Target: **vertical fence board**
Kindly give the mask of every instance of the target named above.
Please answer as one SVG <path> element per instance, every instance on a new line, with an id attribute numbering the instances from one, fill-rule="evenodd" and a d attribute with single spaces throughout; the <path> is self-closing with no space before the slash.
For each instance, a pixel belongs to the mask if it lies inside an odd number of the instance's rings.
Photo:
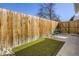
<path id="1" fill-rule="evenodd" d="M 1 36 L 2 38 L 1 32 L 2 32 L 1 28 L 1 24 L 2 14 L 2 10 L 0 8 L 0 49 L 2 49 L 2 41 L 1 43 L 2 39 Z M 1 54 L 1 50 L 0 52 Z"/>
<path id="2" fill-rule="evenodd" d="M 1 36 L 2 44 L 1 42 L 2 46 L 2 47 L 6 48 L 6 44 L 7 36 L 7 14 L 6 10 L 1 11 L 3 12 L 2 18 L 1 21 Z"/>
<path id="3" fill-rule="evenodd" d="M 17 30 L 17 21 L 18 23 L 17 18 L 17 13 L 14 12 L 13 15 L 13 35 L 14 43 L 14 47 L 17 46 L 18 42 Z"/>

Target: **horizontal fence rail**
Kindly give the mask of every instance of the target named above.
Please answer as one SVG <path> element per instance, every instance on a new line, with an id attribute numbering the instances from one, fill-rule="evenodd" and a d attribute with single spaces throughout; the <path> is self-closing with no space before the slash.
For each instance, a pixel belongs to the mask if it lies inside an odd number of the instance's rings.
<path id="1" fill-rule="evenodd" d="M 61 32 L 66 33 L 77 33 L 78 35 L 79 31 L 79 20 L 75 20 L 75 21 L 63 22 L 59 23 L 59 27 Z"/>
<path id="2" fill-rule="evenodd" d="M 19 45 L 23 44 L 30 41 L 34 38 L 37 38 L 41 36 L 48 35 L 48 33 L 53 32 L 54 32 L 55 29 L 58 23 L 59 22 L 48 20 L 41 18 L 33 16 L 30 16 L 25 14 L 19 13 L 4 9 L 0 9 L 0 49 L 2 52 L 4 48 L 7 49 L 11 49 L 9 48 L 15 47 Z"/>

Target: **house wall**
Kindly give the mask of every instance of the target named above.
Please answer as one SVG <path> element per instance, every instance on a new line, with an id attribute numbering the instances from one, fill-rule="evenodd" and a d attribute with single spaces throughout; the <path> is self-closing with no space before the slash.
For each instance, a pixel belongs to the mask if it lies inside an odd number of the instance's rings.
<path id="1" fill-rule="evenodd" d="M 79 3 L 75 3 L 74 5 L 75 11 L 75 13 L 78 13 L 79 11 Z"/>

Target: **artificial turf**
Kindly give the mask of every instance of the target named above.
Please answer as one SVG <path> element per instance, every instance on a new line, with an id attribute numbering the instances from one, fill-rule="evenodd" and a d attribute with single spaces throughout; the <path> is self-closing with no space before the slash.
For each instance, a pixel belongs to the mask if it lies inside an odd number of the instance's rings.
<path id="1" fill-rule="evenodd" d="M 38 39 L 33 41 L 29 43 L 27 43 L 23 45 L 13 48 L 12 50 L 15 54 L 17 56 L 55 56 L 61 48 L 63 46 L 64 42 L 55 40 L 48 38 L 40 38 Z"/>

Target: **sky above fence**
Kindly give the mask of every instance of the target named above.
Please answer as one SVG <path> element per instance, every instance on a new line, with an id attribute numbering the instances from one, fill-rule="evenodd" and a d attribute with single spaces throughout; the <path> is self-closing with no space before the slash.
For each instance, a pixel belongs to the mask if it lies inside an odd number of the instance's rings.
<path id="1" fill-rule="evenodd" d="M 9 9 L 14 11 L 23 13 L 31 15 L 36 16 L 37 12 L 38 14 L 39 5 L 41 4 L 35 3 L 13 3 L 15 4 L 9 3 L 10 4 L 2 3 L 4 4 L 0 4 L 0 8 L 2 8 Z M 70 4 L 66 3 L 60 4 L 59 3 L 54 6 L 55 7 L 55 11 L 58 16 L 59 16 L 62 21 L 68 21 L 75 13 L 74 8 L 74 4 Z"/>

